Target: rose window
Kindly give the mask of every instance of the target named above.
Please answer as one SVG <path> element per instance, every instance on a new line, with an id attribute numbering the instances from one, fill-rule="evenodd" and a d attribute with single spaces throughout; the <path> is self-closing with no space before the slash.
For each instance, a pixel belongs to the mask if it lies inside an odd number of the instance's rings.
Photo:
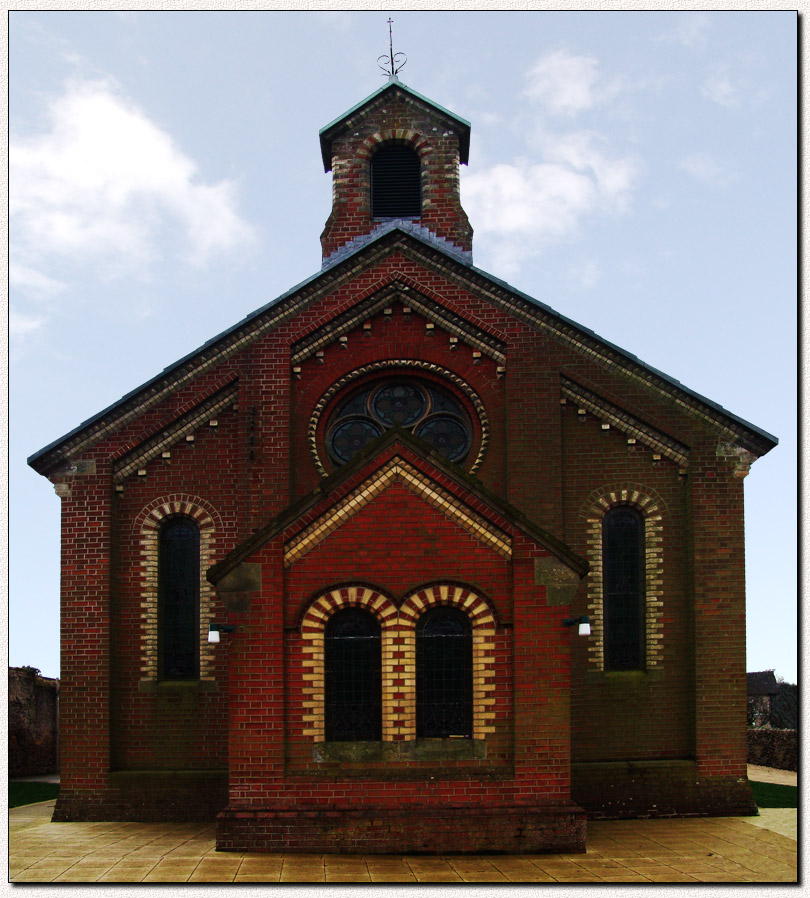
<path id="1" fill-rule="evenodd" d="M 448 391 L 432 383 L 413 379 L 396 379 L 364 386 L 338 405 L 327 426 L 326 441 L 330 456 L 336 465 L 344 464 L 371 442 L 392 427 L 403 427 L 431 446 L 451 462 L 462 463 L 472 447 L 472 430 L 469 417 L 459 401 Z"/>

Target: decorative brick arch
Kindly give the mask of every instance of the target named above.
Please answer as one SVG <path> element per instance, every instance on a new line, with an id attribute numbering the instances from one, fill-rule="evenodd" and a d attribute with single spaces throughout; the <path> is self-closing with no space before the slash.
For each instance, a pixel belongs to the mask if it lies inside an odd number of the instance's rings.
<path id="1" fill-rule="evenodd" d="M 371 612 L 380 624 L 382 648 L 382 741 L 394 741 L 401 731 L 394 696 L 401 689 L 399 673 L 395 669 L 400 662 L 397 658 L 397 609 L 391 600 L 373 588 L 358 585 L 339 587 L 322 594 L 309 605 L 301 620 L 303 684 L 303 735 L 312 737 L 315 742 L 325 741 L 325 721 L 324 704 L 325 698 L 324 639 L 326 624 L 335 611 L 350 607 L 361 608 Z"/>
<path id="2" fill-rule="evenodd" d="M 383 145 L 395 143 L 410 146 L 417 154 L 421 160 L 432 151 L 429 141 L 418 132 L 412 129 L 388 129 L 380 132 L 376 132 L 365 139 L 358 150 L 357 156 L 369 160 Z"/>
<path id="3" fill-rule="evenodd" d="M 206 580 L 205 572 L 212 563 L 216 533 L 223 529 L 219 513 L 206 500 L 186 494 L 173 494 L 155 500 L 145 507 L 135 519 L 134 527 L 140 547 L 141 565 L 141 615 L 143 622 L 141 633 L 141 680 L 156 681 L 158 677 L 158 570 L 159 530 L 164 521 L 170 517 L 183 516 L 192 519 L 199 529 L 200 543 L 199 627 L 200 650 L 199 655 L 199 681 L 214 681 L 214 651 L 207 641 L 210 613 L 214 596 L 214 587 Z"/>
<path id="4" fill-rule="evenodd" d="M 485 739 L 487 733 L 494 733 L 495 677 L 495 658 L 494 654 L 495 616 L 489 603 L 470 588 L 454 584 L 435 584 L 411 593 L 400 607 L 398 633 L 404 665 L 409 674 L 403 703 L 406 710 L 404 739 L 416 739 L 416 687 L 415 676 L 416 654 L 416 625 L 422 614 L 430 608 L 441 605 L 456 607 L 468 616 L 472 629 L 473 651 L 473 739 Z"/>
<path id="5" fill-rule="evenodd" d="M 591 634 L 588 649 L 588 664 L 591 669 L 604 671 L 604 623 L 602 547 L 602 522 L 606 513 L 615 507 L 626 506 L 634 508 L 642 514 L 644 521 L 645 555 L 645 645 L 646 670 L 663 667 L 663 521 L 667 514 L 666 503 L 654 489 L 636 484 L 626 484 L 603 487 L 592 492 L 580 510 L 580 517 L 584 519 L 586 530 L 586 556 L 590 564 L 590 575 L 587 579 L 588 611 L 591 621 Z"/>

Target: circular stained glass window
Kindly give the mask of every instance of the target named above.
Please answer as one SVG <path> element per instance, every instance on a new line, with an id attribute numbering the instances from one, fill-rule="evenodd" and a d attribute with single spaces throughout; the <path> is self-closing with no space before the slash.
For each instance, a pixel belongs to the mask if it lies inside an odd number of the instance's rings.
<path id="1" fill-rule="evenodd" d="M 327 425 L 326 440 L 330 456 L 336 465 L 344 464 L 387 429 L 401 427 L 410 431 L 418 438 L 429 444 L 443 456 L 454 463 L 462 463 L 472 447 L 472 429 L 469 417 L 458 399 L 449 392 L 436 385 L 411 378 L 401 378 L 372 383 L 355 391 L 336 408 Z"/>

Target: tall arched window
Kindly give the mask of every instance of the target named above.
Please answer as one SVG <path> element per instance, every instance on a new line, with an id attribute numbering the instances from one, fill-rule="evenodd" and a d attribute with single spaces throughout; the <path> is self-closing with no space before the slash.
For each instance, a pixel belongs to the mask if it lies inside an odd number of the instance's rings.
<path id="1" fill-rule="evenodd" d="M 612 509 L 605 514 L 602 525 L 604 636 L 605 670 L 640 669 L 644 667 L 645 619 L 645 564 L 644 519 L 642 514 L 634 508 L 621 506 Z"/>
<path id="2" fill-rule="evenodd" d="M 401 144 L 389 144 L 381 147 L 371 159 L 371 195 L 372 217 L 377 218 L 414 218 L 421 216 L 421 177 L 419 156 L 411 147 Z"/>
<path id="3" fill-rule="evenodd" d="M 346 608 L 336 612 L 327 622 L 324 637 L 325 711 L 325 737 L 327 741 L 381 740 L 381 627 L 372 613 L 358 608 Z"/>
<path id="4" fill-rule="evenodd" d="M 190 680 L 199 677 L 199 634 L 200 548 L 199 529 L 191 519 L 184 517 L 171 517 L 160 527 L 159 536 L 158 591 L 158 662 L 159 678 L 166 680 Z"/>
<path id="5" fill-rule="evenodd" d="M 473 720 L 472 657 L 472 630 L 468 616 L 454 607 L 440 606 L 428 610 L 418 621 L 416 629 L 416 699 L 417 737 L 472 736 Z"/>

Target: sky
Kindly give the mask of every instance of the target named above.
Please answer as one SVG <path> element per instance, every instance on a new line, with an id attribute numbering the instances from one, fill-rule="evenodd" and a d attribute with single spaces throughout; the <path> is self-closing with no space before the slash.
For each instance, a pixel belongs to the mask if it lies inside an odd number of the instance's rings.
<path id="1" fill-rule="evenodd" d="M 745 482 L 748 671 L 771 669 L 789 682 L 797 682 L 797 18 L 794 12 L 412 12 L 392 12 L 394 50 L 407 54 L 400 80 L 472 124 L 469 165 L 461 170 L 462 203 L 474 229 L 473 262 L 780 439 L 780 445 L 754 464 Z M 388 52 L 388 12 L 11 11 L 9 23 L 10 381 L 9 488 L 10 492 L 9 663 L 59 675 L 59 500 L 51 484 L 27 466 L 26 459 L 231 325 L 321 269 L 320 236 L 331 206 L 331 176 L 322 171 L 318 131 L 385 83 L 376 58 Z"/>

